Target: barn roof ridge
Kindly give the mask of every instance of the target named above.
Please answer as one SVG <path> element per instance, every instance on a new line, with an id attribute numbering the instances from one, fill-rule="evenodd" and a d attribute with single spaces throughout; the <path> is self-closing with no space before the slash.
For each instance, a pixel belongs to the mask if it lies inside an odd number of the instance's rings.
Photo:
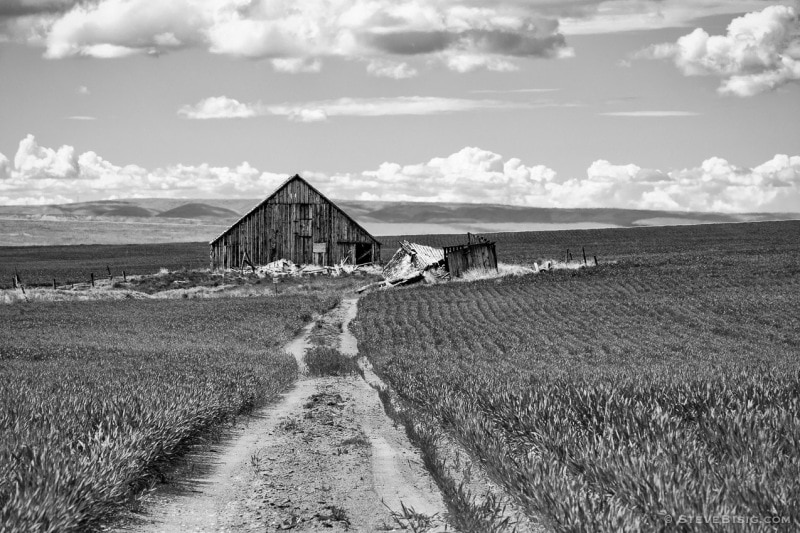
<path id="1" fill-rule="evenodd" d="M 360 229 L 363 231 L 378 244 L 383 244 L 339 206 L 301 176 L 296 173 L 288 178 L 282 183 L 265 199 L 258 203 L 238 219 L 215 238 L 208 243 L 212 244 L 217 241 L 254 212 L 265 204 L 292 181 L 298 179 L 329 203 Z"/>

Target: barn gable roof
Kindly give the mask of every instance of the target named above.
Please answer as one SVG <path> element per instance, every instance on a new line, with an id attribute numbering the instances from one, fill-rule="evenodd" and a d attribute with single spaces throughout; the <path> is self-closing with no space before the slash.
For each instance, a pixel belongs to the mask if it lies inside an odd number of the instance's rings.
<path id="1" fill-rule="evenodd" d="M 316 188 L 298 174 L 295 174 L 287 179 L 270 194 L 267 198 L 260 202 L 243 215 L 235 222 L 208 244 L 212 244 L 220 239 L 254 212 L 267 203 L 283 189 L 294 180 L 298 180 L 302 182 L 308 187 L 322 198 L 329 203 L 351 222 L 369 236 L 377 245 L 382 244 L 376 239 L 364 228 L 342 209 Z"/>

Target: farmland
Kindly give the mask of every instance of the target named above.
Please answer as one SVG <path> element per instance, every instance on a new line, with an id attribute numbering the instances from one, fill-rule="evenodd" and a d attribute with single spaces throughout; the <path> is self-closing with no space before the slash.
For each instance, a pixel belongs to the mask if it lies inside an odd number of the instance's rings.
<path id="1" fill-rule="evenodd" d="M 599 266 L 516 277 L 378 291 L 361 298 L 355 327 L 361 352 L 426 425 L 448 432 L 485 465 L 487 472 L 532 516 L 560 531 L 659 530 L 686 516 L 760 518 L 746 530 L 770 530 L 800 521 L 796 495 L 800 492 L 800 312 L 796 309 L 800 287 L 800 222 L 493 234 L 502 262 L 526 264 L 562 260 L 568 247 L 575 258 L 598 255 Z M 337 294 L 366 282 L 361 278 L 319 278 L 282 283 L 280 295 L 237 298 L 194 299 L 185 295 L 174 300 L 32 302 L 0 306 L 0 523 L 9 531 L 82 531 L 102 523 L 152 480 L 188 442 L 272 397 L 296 377 L 296 363 L 279 349 L 310 316 L 335 304 Z M 2 285 L 7 286 L 16 264 L 25 284 L 84 281 L 87 271 L 142 273 L 207 266 L 207 243 L 151 245 L 0 248 Z M 169 289 L 175 281 L 210 284 L 209 273 L 175 272 L 129 283 L 148 294 Z M 413 241 L 437 245 L 463 241 L 463 236 L 411 236 Z M 400 237 L 382 237 L 385 261 Z M 252 279 L 252 295 L 272 289 Z"/>
<path id="2" fill-rule="evenodd" d="M 800 232 L 800 221 L 741 224 L 716 224 L 712 225 L 530 232 L 484 234 L 488 238 L 497 242 L 498 257 L 505 263 L 530 263 L 562 258 L 567 248 L 578 258 L 582 246 L 591 259 L 596 254 L 600 261 L 637 258 L 644 255 L 661 260 L 679 259 L 689 249 L 695 258 L 735 249 L 748 253 L 742 246 L 746 243 L 755 243 L 766 248 L 769 244 L 783 245 L 782 232 Z M 169 270 L 207 268 L 209 249 L 207 242 L 190 243 L 0 247 L 0 288 L 10 288 L 16 267 L 24 284 L 50 286 L 55 277 L 59 285 L 87 281 L 92 271 L 97 276 L 106 276 L 108 265 L 117 278 L 125 270 L 127 274 L 153 274 L 163 267 Z M 387 262 L 395 252 L 398 241 L 405 239 L 424 244 L 440 246 L 465 242 L 465 235 L 399 235 L 378 237 L 382 242 L 382 261 Z M 752 265 L 759 268 L 759 257 L 749 258 Z"/>
<path id="3" fill-rule="evenodd" d="M 173 270 L 185 268 L 206 268 L 208 264 L 208 243 L 172 243 L 167 244 L 88 245 L 0 247 L 0 288 L 8 288 L 12 286 L 12 278 L 16 268 L 23 283 L 27 285 L 51 285 L 55 278 L 60 285 L 89 281 L 90 272 L 98 276 L 107 276 L 107 266 L 111 269 L 113 276 L 120 277 L 124 269 L 128 275 L 157 273 L 161 267 Z"/>
<path id="4" fill-rule="evenodd" d="M 560 531 L 658 530 L 693 519 L 724 520 L 756 519 L 743 528 L 749 530 L 789 529 L 800 524 L 797 496 L 800 492 L 800 315 L 796 302 L 800 291 L 800 224 L 781 223 L 524 234 L 498 236 L 498 256 L 509 263 L 562 258 L 566 247 L 601 255 L 600 267 L 462 284 L 450 284 L 372 293 L 360 301 L 356 330 L 360 350 L 406 402 L 452 435 L 484 463 L 488 472 L 532 515 Z M 439 245 L 445 237 L 432 236 L 426 242 Z"/>
<path id="5" fill-rule="evenodd" d="M 0 306 L 0 420 L 0 523 L 6 532 L 56 532 L 83 531 L 95 526 L 133 498 L 183 446 L 214 427 L 269 400 L 297 377 L 296 360 L 279 349 L 314 314 L 335 305 L 336 298 L 295 295 L 240 299 L 45 303 Z"/>

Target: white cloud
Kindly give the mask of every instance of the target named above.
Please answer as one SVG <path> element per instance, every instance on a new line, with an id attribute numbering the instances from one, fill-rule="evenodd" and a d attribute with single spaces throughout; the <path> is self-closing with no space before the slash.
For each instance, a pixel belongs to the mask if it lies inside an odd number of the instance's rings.
<path id="1" fill-rule="evenodd" d="M 588 168 L 586 180 L 568 180 L 559 194 L 563 201 L 571 195 L 579 195 L 581 207 L 593 207 L 599 205 L 613 207 L 687 211 L 738 212 L 771 211 L 797 212 L 800 205 L 800 156 L 776 155 L 772 160 L 753 168 L 738 167 L 721 158 L 713 157 L 706 160 L 698 167 L 667 172 L 641 168 L 635 165 L 613 165 L 606 161 L 597 161 Z"/>
<path id="2" fill-rule="evenodd" d="M 491 203 L 538 207 L 605 207 L 689 211 L 744 212 L 797 212 L 800 205 L 800 156 L 779 155 L 753 168 L 739 167 L 721 158 L 711 157 L 697 167 L 670 171 L 643 168 L 634 164 L 618 165 L 602 159 L 591 163 L 584 177 L 564 179 L 545 165 L 528 163 L 475 147 L 468 147 L 449 155 L 414 164 L 382 163 L 374 170 L 335 174 L 307 171 L 301 173 L 330 197 L 344 199 Z M 260 171 L 245 162 L 235 167 L 214 167 L 207 164 L 193 165 L 180 164 L 151 170 L 135 165 L 117 166 L 91 151 L 76 156 L 72 147 L 64 146 L 56 150 L 40 147 L 31 135 L 22 140 L 13 163 L 0 153 L 0 203 L 63 203 L 67 198 L 89 200 L 132 197 L 205 198 L 243 197 L 262 198 L 283 181 L 286 175 Z"/>
<path id="3" fill-rule="evenodd" d="M 316 73 L 321 71 L 322 64 L 320 60 L 316 58 L 278 58 L 270 60 L 274 69 L 279 72 L 294 73 Z"/>
<path id="4" fill-rule="evenodd" d="M 327 121 L 328 115 L 324 109 L 316 108 L 297 108 L 286 111 L 289 120 L 297 122 L 304 122 L 308 123 L 313 122 L 320 122 Z"/>
<path id="5" fill-rule="evenodd" d="M 92 121 L 96 120 L 96 117 L 91 116 L 79 115 L 73 115 L 75 116 L 72 116 L 64 117 L 69 120 L 86 121 Z"/>
<path id="6" fill-rule="evenodd" d="M 378 77 L 383 77 L 395 79 L 405 79 L 417 76 L 418 71 L 405 62 L 400 62 L 378 59 L 370 60 L 367 66 L 367 72 L 372 75 Z"/>
<path id="7" fill-rule="evenodd" d="M 451 54 L 446 53 L 441 55 L 445 62 L 450 69 L 457 72 L 464 73 L 471 72 L 480 69 L 484 69 L 499 72 L 512 72 L 520 69 L 517 65 L 501 56 L 477 54 L 463 54 L 465 53 Z"/>
<path id="8" fill-rule="evenodd" d="M 82 86 L 79 86 L 77 90 L 77 93 L 81 95 L 89 95 L 90 93 L 90 91 L 87 86 Z"/>
<path id="9" fill-rule="evenodd" d="M 791 82 L 800 81 L 800 19 L 795 9 L 787 6 L 772 5 L 759 12 L 752 12 L 733 20 L 728 27 L 726 35 L 710 36 L 705 30 L 698 28 L 678 39 L 676 43 L 666 43 L 653 46 L 636 54 L 637 58 L 658 59 L 672 59 L 679 70 L 685 75 L 712 75 L 723 78 L 718 90 L 721 94 L 730 94 L 742 97 L 748 97 L 777 88 Z"/>
<path id="10" fill-rule="evenodd" d="M 45 56 L 51 58 L 61 58 L 73 56 L 84 56 L 102 58 L 122 57 L 138 53 L 162 52 L 201 42 L 204 21 L 211 14 L 198 7 L 212 4 L 187 0 L 172 0 L 168 2 L 152 2 L 148 0 L 102 0 L 95 2 L 81 2 L 68 11 L 48 21 L 45 17 L 42 21 L 46 49 Z"/>
<path id="11" fill-rule="evenodd" d="M 423 115 L 471 111 L 483 109 L 496 109 L 520 107 L 522 105 L 491 100 L 466 99 L 416 96 L 408 97 L 364 98 L 343 98 L 335 100 L 312 102 L 298 105 L 272 106 L 267 108 L 270 114 L 292 116 L 304 110 L 322 110 L 327 117 L 338 116 L 376 117 L 394 115 Z"/>
<path id="12" fill-rule="evenodd" d="M 235 99 L 224 96 L 206 98 L 194 105 L 187 105 L 180 108 L 178 114 L 190 119 L 210 119 L 233 118 L 244 118 L 253 117 L 261 113 L 259 104 L 253 105 L 242 103 Z"/>
<path id="13" fill-rule="evenodd" d="M 557 18 L 560 10 L 553 9 L 552 2 L 502 0 L 476 8 L 474 0 L 303 0 L 174 0 L 159 2 L 148 0 L 95 0 L 91 2 L 60 1 L 50 9 L 16 9 L 7 16 L 12 20 L 0 27 L 0 32 L 31 44 L 45 47 L 45 56 L 51 58 L 79 57 L 112 58 L 136 54 L 157 54 L 194 46 L 217 54 L 271 60 L 276 69 L 286 72 L 317 72 L 320 58 L 333 57 L 366 61 L 373 74 L 398 78 L 410 76 L 415 69 L 410 60 L 423 64 L 429 61 L 440 62 L 458 71 L 480 68 L 511 70 L 516 59 L 536 57 L 562 57 L 567 49 Z M 394 66 L 381 65 L 380 61 L 392 62 Z"/>
<path id="14" fill-rule="evenodd" d="M 189 119 L 209 119 L 242 118 L 267 115 L 284 116 L 293 121 L 306 122 L 315 122 L 324 121 L 333 116 L 372 117 L 408 115 L 424 115 L 472 111 L 486 109 L 517 109 L 551 104 L 522 103 L 483 99 L 467 99 L 417 96 L 372 98 L 350 98 L 269 105 L 260 102 L 243 103 L 231 98 L 221 96 L 206 98 L 194 105 L 187 105 L 180 108 L 178 114 Z"/>
<path id="15" fill-rule="evenodd" d="M 353 174 L 333 175 L 313 174 L 313 178 L 323 191 L 338 197 L 389 201 L 396 200 L 477 203 L 495 203 L 539 207 L 606 207 L 687 211 L 744 212 L 769 211 L 797 212 L 800 205 L 800 156 L 777 155 L 770 161 L 751 169 L 737 167 L 720 158 L 710 158 L 695 168 L 667 172 L 642 168 L 636 165 L 615 165 L 602 159 L 591 164 L 584 178 L 562 179 L 551 169 L 543 165 L 526 165 L 518 158 L 505 158 L 498 154 L 476 148 L 466 148 L 445 158 L 435 158 L 425 163 L 404 166 L 394 163 L 383 163 L 377 170 Z"/>
<path id="16" fill-rule="evenodd" d="M 85 152 L 76 157 L 74 149 L 68 145 L 56 150 L 39 147 L 34 137 L 30 135 L 22 140 L 13 164 L 0 153 L 0 204 L 34 204 L 63 203 L 80 198 L 85 201 L 111 198 L 140 197 L 180 198 L 185 197 L 258 197 L 273 189 L 286 179 L 286 175 L 258 171 L 245 162 L 235 167 L 214 167 L 207 164 L 193 165 L 177 165 L 149 170 L 137 165 L 117 166 L 91 151 Z"/>
<path id="17" fill-rule="evenodd" d="M 39 146 L 33 135 L 28 135 L 20 143 L 14 159 L 14 168 L 16 172 L 26 178 L 33 179 L 56 178 L 65 178 L 74 177 L 77 173 L 76 161 L 73 147 L 65 145 L 56 150 Z"/>

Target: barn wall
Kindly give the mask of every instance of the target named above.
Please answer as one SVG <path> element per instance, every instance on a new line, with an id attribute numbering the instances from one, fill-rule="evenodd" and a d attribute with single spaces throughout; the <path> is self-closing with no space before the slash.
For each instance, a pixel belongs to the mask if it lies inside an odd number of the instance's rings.
<path id="1" fill-rule="evenodd" d="M 245 251 L 253 264 L 264 264 L 283 258 L 299 264 L 310 264 L 314 263 L 331 266 L 348 257 L 351 263 L 355 260 L 355 243 L 369 243 L 372 248 L 372 260 L 377 262 L 380 258 L 380 244 L 368 233 L 359 227 L 338 208 L 310 187 L 301 178 L 290 181 L 211 244 L 211 268 L 240 268 Z M 318 250 L 326 250 L 314 253 L 316 242 Z"/>
<path id="2" fill-rule="evenodd" d="M 495 243 L 479 243 L 467 245 L 450 247 L 444 247 L 445 261 L 445 267 L 452 277 L 459 277 L 466 271 L 474 268 L 497 269 L 497 260 L 495 247 Z"/>

